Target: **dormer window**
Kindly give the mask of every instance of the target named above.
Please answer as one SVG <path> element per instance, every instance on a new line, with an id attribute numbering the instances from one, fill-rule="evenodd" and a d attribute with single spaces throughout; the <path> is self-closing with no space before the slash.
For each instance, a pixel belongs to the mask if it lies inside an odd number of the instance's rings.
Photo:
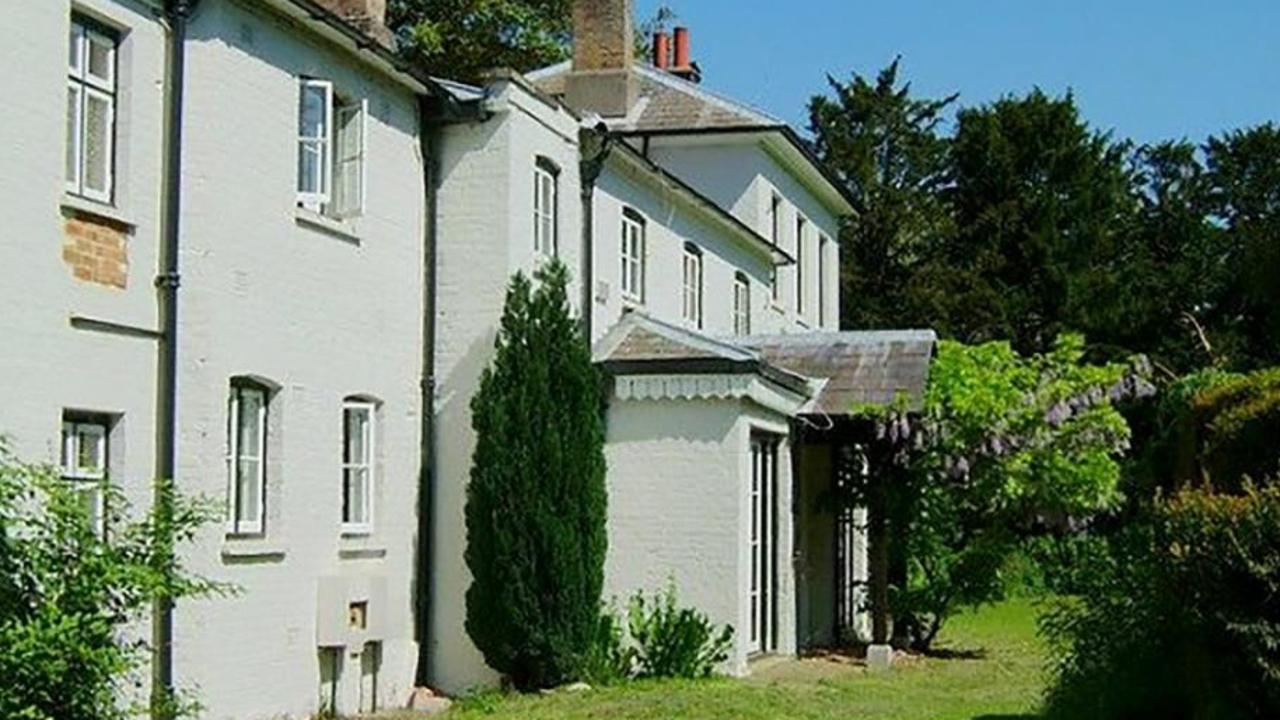
<path id="1" fill-rule="evenodd" d="M 301 206 L 339 220 L 350 219 L 363 213 L 365 202 L 365 181 L 367 118 L 367 101 L 349 98 L 336 94 L 332 82 L 316 79 L 302 79 L 298 115 L 298 153 L 297 202 Z"/>

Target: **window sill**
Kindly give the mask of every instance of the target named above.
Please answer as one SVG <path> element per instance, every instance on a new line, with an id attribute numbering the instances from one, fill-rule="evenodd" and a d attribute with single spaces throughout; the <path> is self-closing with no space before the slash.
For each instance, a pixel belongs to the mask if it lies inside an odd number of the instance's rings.
<path id="1" fill-rule="evenodd" d="M 243 539 L 229 537 L 224 540 L 221 550 L 221 555 L 224 561 L 230 563 L 275 563 L 282 562 L 285 558 L 286 552 L 283 546 L 269 543 L 265 540 Z"/>
<path id="2" fill-rule="evenodd" d="M 339 559 L 346 560 L 379 559 L 385 558 L 387 554 L 386 548 L 378 547 L 345 547 L 339 549 L 338 553 Z"/>
<path id="3" fill-rule="evenodd" d="M 344 529 L 341 537 L 338 552 L 339 559 L 379 559 L 386 556 L 387 550 L 383 545 L 375 542 L 371 531 L 356 531 Z"/>
<path id="4" fill-rule="evenodd" d="M 71 194 L 64 194 L 60 202 L 60 208 L 64 216 L 74 215 L 115 226 L 122 231 L 132 235 L 137 227 L 136 222 L 120 209 L 114 206 Z"/>
<path id="5" fill-rule="evenodd" d="M 337 220 L 305 207 L 295 207 L 295 220 L 299 225 L 325 233 L 351 243 L 360 245 L 361 239 L 354 220 Z"/>

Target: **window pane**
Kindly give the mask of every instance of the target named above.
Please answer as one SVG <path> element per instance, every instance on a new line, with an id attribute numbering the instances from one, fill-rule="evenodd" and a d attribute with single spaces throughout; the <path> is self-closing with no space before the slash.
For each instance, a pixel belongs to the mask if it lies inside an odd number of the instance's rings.
<path id="1" fill-rule="evenodd" d="M 75 424 L 74 431 L 75 438 L 74 447 L 76 455 L 75 460 L 75 472 L 82 477 L 100 477 L 105 473 L 106 457 L 106 429 L 103 425 L 89 424 Z"/>
<path id="2" fill-rule="evenodd" d="M 80 149 L 79 144 L 81 103 L 80 99 L 81 91 L 77 85 L 68 86 L 66 114 L 66 135 L 65 178 L 68 183 L 77 183 L 79 179 L 79 165 Z"/>
<path id="3" fill-rule="evenodd" d="M 90 91 L 86 99 L 84 130 L 84 184 L 87 189 L 104 192 L 108 189 L 110 154 L 111 111 L 109 98 Z"/>
<path id="4" fill-rule="evenodd" d="M 68 55 L 69 69 L 72 75 L 80 76 L 81 68 L 81 48 L 82 28 L 74 23 L 71 26 L 69 34 L 69 51 Z"/>
<path id="5" fill-rule="evenodd" d="M 368 468 L 350 468 L 344 471 L 344 522 L 352 524 L 364 524 L 368 522 L 366 488 L 367 490 Z"/>
<path id="6" fill-rule="evenodd" d="M 261 441 L 260 413 L 262 406 L 262 398 L 261 393 L 242 391 L 239 400 L 239 410 L 237 448 L 239 458 L 246 458 L 255 459 L 259 457 Z"/>
<path id="7" fill-rule="evenodd" d="M 114 75 L 113 56 L 114 43 L 109 39 L 100 35 L 88 34 L 88 65 L 87 70 L 90 77 L 98 80 L 105 84 L 110 84 Z"/>
<path id="8" fill-rule="evenodd" d="M 366 443 L 368 428 L 368 411 L 361 408 L 348 408 L 345 413 L 346 442 L 344 450 L 345 462 L 359 464 L 368 463 Z"/>
<path id="9" fill-rule="evenodd" d="M 327 130 L 325 124 L 327 93 L 323 86 L 313 85 L 303 85 L 301 93 L 301 103 L 299 115 L 299 138 L 323 138 L 327 136 Z"/>
<path id="10" fill-rule="evenodd" d="M 321 151 L 316 141 L 300 141 L 299 147 L 298 192 L 309 193 L 321 193 L 320 181 L 321 175 L 320 165 L 322 158 Z"/>
<path id="11" fill-rule="evenodd" d="M 62 439 L 60 451 L 60 466 L 65 470 L 74 470 L 71 461 L 74 456 L 74 426 L 69 423 L 64 422 L 62 429 Z"/>
<path id="12" fill-rule="evenodd" d="M 261 504 L 261 490 L 259 482 L 260 462 L 255 459 L 240 459 L 237 464 L 237 490 L 236 519 L 241 522 L 255 523 L 260 520 Z"/>

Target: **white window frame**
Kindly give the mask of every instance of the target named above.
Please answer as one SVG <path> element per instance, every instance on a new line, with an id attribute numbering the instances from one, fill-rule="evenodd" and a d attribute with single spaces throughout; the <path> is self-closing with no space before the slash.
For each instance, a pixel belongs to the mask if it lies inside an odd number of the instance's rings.
<path id="1" fill-rule="evenodd" d="M 690 243 L 686 243 L 683 256 L 682 273 L 682 316 L 685 321 L 697 329 L 701 329 L 703 325 L 703 280 L 704 272 L 702 251 Z"/>
<path id="2" fill-rule="evenodd" d="M 558 253 L 559 212 L 558 175 L 545 165 L 546 161 L 541 160 L 535 163 L 534 172 L 534 195 L 533 216 L 534 228 L 533 232 L 535 253 L 545 258 L 555 258 Z M 549 207 L 543 207 L 544 188 L 549 190 L 546 196 Z"/>
<path id="3" fill-rule="evenodd" d="M 94 531 L 101 537 L 105 537 L 106 527 L 105 486 L 109 464 L 109 430 L 107 424 L 102 421 L 79 419 L 64 419 L 62 426 L 61 450 L 62 456 L 62 477 L 71 487 L 74 493 L 87 496 L 97 519 Z M 97 447 L 96 454 L 98 465 L 90 467 L 81 466 L 79 461 L 85 439 L 91 439 Z"/>
<path id="4" fill-rule="evenodd" d="M 826 276 L 826 258 L 831 242 L 827 236 L 820 234 L 818 243 L 817 256 L 817 322 L 819 328 L 825 328 L 828 314 L 827 307 L 828 284 Z"/>
<path id="5" fill-rule="evenodd" d="M 368 117 L 368 101 L 364 99 L 349 103 L 341 103 L 336 96 L 331 96 L 333 124 L 332 161 L 333 165 L 330 174 L 330 190 L 331 200 L 324 203 L 324 212 L 335 219 L 346 220 L 361 216 L 365 211 L 367 199 Z M 348 148 L 342 141 L 340 134 L 344 125 L 343 116 L 354 115 L 358 136 L 355 148 Z M 358 186 L 354 198 L 339 197 L 345 171 L 352 173 Z"/>
<path id="6" fill-rule="evenodd" d="M 333 84 L 328 81 L 309 78 L 301 78 L 297 110 L 297 150 L 298 156 L 296 186 L 298 204 L 318 212 L 330 201 L 332 194 L 332 168 L 334 120 Z M 303 135 L 301 126 L 307 93 L 314 90 L 321 92 L 324 111 L 322 125 L 314 135 Z M 307 149 L 314 146 L 319 157 L 318 188 L 303 190 L 302 158 Z"/>
<path id="7" fill-rule="evenodd" d="M 73 15 L 68 40 L 68 93 L 76 93 L 70 109 L 75 115 L 67 120 L 72 126 L 73 141 L 66 149 L 67 157 L 64 163 L 72 167 L 73 177 L 64 178 L 66 192 L 106 204 L 112 203 L 115 181 L 115 138 L 116 124 L 118 39 L 94 28 L 94 26 Z M 87 108 L 90 98 L 101 100 L 106 104 L 107 112 L 104 142 L 105 166 L 103 188 L 90 188 L 85 183 L 87 155 L 85 151 Z M 108 76 L 98 76 L 90 72 L 90 47 L 91 43 L 100 43 L 108 48 L 107 62 Z M 74 49 L 74 63 L 70 57 Z"/>
<path id="8" fill-rule="evenodd" d="M 621 224 L 621 279 L 620 286 L 622 298 L 641 305 L 645 302 L 646 264 L 646 224 L 642 219 L 624 211 Z"/>
<path id="9" fill-rule="evenodd" d="M 738 336 L 746 336 L 751 334 L 751 314 L 750 281 L 745 275 L 738 273 L 734 277 L 733 319 L 734 334 Z"/>
<path id="10" fill-rule="evenodd" d="M 344 535 L 367 535 L 373 533 L 375 520 L 374 491 L 376 462 L 376 404 L 368 401 L 348 400 L 343 404 L 342 503 L 342 517 L 341 530 Z M 364 413 L 366 417 L 363 445 L 365 449 L 365 456 L 361 462 L 350 459 L 350 449 L 348 445 L 347 422 L 348 413 Z M 347 505 L 348 473 L 355 470 L 364 470 L 360 491 L 364 499 L 365 517 L 364 521 L 348 519 L 347 514 Z"/>
<path id="11" fill-rule="evenodd" d="M 233 535 L 259 535 L 264 533 L 265 525 L 267 488 L 266 455 L 268 426 L 267 422 L 269 395 L 265 389 L 247 384 L 238 383 L 232 385 L 228 407 L 228 446 L 227 451 L 228 483 L 227 532 Z M 243 518 L 239 516 L 241 503 L 239 476 L 240 461 L 246 459 L 257 460 L 256 490 L 258 495 L 258 513 L 256 518 Z M 240 447 L 241 421 L 241 398 L 255 395 L 258 399 L 258 417 L 250 419 L 258 425 L 258 447 L 250 449 L 257 455 L 246 455 L 247 448 Z"/>
<path id="12" fill-rule="evenodd" d="M 775 248 L 780 248 L 781 236 L 782 198 L 774 192 L 770 200 L 770 240 Z M 776 264 L 771 265 L 770 289 L 772 302 L 776 304 L 781 303 L 781 292 L 778 268 Z"/>
<path id="13" fill-rule="evenodd" d="M 808 233 L 808 220 L 803 215 L 797 214 L 796 223 L 796 253 L 795 264 L 796 304 L 795 311 L 797 315 L 803 318 L 806 313 L 806 292 L 807 288 L 805 267 L 806 257 L 806 237 Z"/>

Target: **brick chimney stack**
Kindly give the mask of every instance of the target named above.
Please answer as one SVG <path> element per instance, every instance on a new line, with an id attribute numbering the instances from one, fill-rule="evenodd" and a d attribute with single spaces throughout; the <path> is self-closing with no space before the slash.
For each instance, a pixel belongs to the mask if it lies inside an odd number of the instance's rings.
<path id="1" fill-rule="evenodd" d="M 675 27 L 674 34 L 675 52 L 674 63 L 669 72 L 690 82 L 701 83 L 701 70 L 696 62 L 692 61 L 691 39 L 690 30 L 686 27 Z"/>
<path id="2" fill-rule="evenodd" d="M 657 69 L 664 70 L 668 70 L 671 65 L 671 37 L 666 31 L 657 31 L 653 38 L 653 64 Z"/>
<path id="3" fill-rule="evenodd" d="M 637 92 L 633 66 L 635 59 L 633 13 L 633 0 L 573 0 L 573 20 L 574 46 L 572 70 L 567 79 L 566 98 L 568 104 L 581 112 L 593 112 L 603 117 L 619 117 L 627 115 L 635 101 Z"/>
<path id="4" fill-rule="evenodd" d="M 386 14 L 387 0 L 318 0 L 320 4 L 346 21 L 359 28 L 372 37 L 389 46 L 394 45 L 394 35 L 386 25 Z"/>

